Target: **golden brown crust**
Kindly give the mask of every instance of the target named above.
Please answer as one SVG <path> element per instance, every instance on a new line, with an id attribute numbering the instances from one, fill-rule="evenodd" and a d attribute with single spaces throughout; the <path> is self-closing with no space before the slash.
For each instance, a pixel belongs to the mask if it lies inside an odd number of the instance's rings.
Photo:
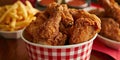
<path id="1" fill-rule="evenodd" d="M 120 14 L 120 6 L 118 5 L 119 4 L 114 1 L 116 0 L 98 0 L 101 2 L 99 2 L 105 10 L 105 13 L 107 17 L 111 17 L 112 18 L 116 20 L 114 21 L 117 21 L 120 25 L 120 16 L 119 18 Z"/>
<path id="2" fill-rule="evenodd" d="M 53 3 L 48 6 L 46 10 L 39 14 L 38 15 L 37 20 L 33 21 L 26 29 L 27 32 L 31 35 L 33 39 L 32 42 L 41 44 L 46 45 L 50 45 L 54 46 L 59 45 L 63 45 L 67 42 L 69 42 L 69 44 L 75 44 L 80 43 L 86 41 L 87 41 L 93 37 L 94 35 L 100 31 L 101 27 L 100 22 L 101 24 L 101 22 L 98 17 L 92 14 L 90 14 L 82 10 L 73 9 L 73 10 L 68 9 L 67 5 L 59 5 L 55 3 Z M 75 12 L 72 12 L 73 11 Z"/>
<path id="3" fill-rule="evenodd" d="M 52 7 L 50 4 L 49 8 L 50 6 L 49 10 L 46 10 L 42 13 L 38 14 L 37 20 L 32 22 L 27 28 L 26 31 L 30 33 L 33 37 L 33 41 L 31 42 L 38 43 L 46 45 L 64 45 L 65 43 L 66 37 L 67 36 L 59 32 L 59 26 L 61 19 L 61 15 L 62 7 L 58 5 L 54 5 L 56 4 L 54 2 Z M 62 43 L 59 42 L 60 40 L 61 42 Z"/>
<path id="4" fill-rule="evenodd" d="M 115 19 L 109 18 L 101 18 L 101 22 L 102 22 L 101 26 L 102 28 L 100 32 L 100 36 L 101 35 L 108 38 L 115 40 L 120 42 L 120 30 L 119 26 L 120 28 L 119 24 L 115 21 L 113 20 Z"/>
<path id="5" fill-rule="evenodd" d="M 116 41 L 120 41 L 120 29 L 119 24 L 120 26 L 120 16 L 119 18 L 120 14 L 120 9 L 119 5 L 114 1 L 116 0 L 99 0 L 100 5 L 103 7 L 104 11 L 101 11 L 97 9 L 89 12 L 95 14 L 100 17 L 101 21 L 101 28 L 100 35 L 101 35 L 108 38 Z"/>
<path id="6" fill-rule="evenodd" d="M 94 15 L 93 15 L 81 10 L 79 10 L 78 13 L 76 12 L 78 14 L 82 16 L 79 16 L 79 18 L 75 20 L 75 22 L 73 26 L 71 27 L 70 32 L 70 41 L 69 39 L 70 44 L 74 44 L 84 42 L 92 38 L 95 34 L 99 32 L 101 28 L 101 23 L 99 18 L 98 18 Z"/>

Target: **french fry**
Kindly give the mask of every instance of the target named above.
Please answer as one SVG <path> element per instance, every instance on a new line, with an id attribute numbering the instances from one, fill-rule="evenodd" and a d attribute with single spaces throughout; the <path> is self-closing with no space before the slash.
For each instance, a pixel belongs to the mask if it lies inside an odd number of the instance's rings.
<path id="1" fill-rule="evenodd" d="M 28 1 L 24 2 L 26 3 L 26 7 L 27 5 L 28 7 L 33 9 L 33 8 L 30 2 Z"/>
<path id="2" fill-rule="evenodd" d="M 36 19 L 35 14 L 39 11 L 37 9 L 33 8 L 30 2 L 28 1 L 26 1 L 26 5 L 25 5 L 20 1 L 18 1 L 12 5 L 8 5 L 1 7 L 0 8 L 1 13 L 0 14 L 0 30 L 8 31 L 12 31 L 19 30 L 25 27 L 31 23 L 33 19 L 34 21 Z"/>
<path id="3" fill-rule="evenodd" d="M 19 7 L 21 8 L 19 8 L 22 15 L 26 18 L 27 18 L 27 14 L 28 16 L 26 8 L 22 2 L 18 1 Z"/>
<path id="4" fill-rule="evenodd" d="M 12 18 L 16 18 L 16 19 L 20 17 L 17 15 L 17 13 L 16 9 L 13 9 L 12 12 L 9 12 L 10 17 Z"/>
<path id="5" fill-rule="evenodd" d="M 38 12 L 38 10 L 33 8 L 30 2 L 28 1 L 24 2 L 26 3 L 26 9 L 28 9 L 28 12 L 34 15 Z M 29 9 L 30 9 L 30 10 L 29 11 Z M 34 12 L 34 13 L 33 14 L 33 12 Z"/>
<path id="6" fill-rule="evenodd" d="M 16 26 L 21 26 L 25 25 L 26 26 L 27 24 L 28 26 L 31 21 L 36 19 L 36 17 L 30 16 L 25 20 L 20 22 L 18 22 L 17 21 Z"/>
<path id="7" fill-rule="evenodd" d="M 15 28 L 16 23 L 16 19 L 12 19 L 10 26 L 13 28 Z"/>
<path id="8" fill-rule="evenodd" d="M 18 6 L 17 4 L 14 4 L 10 9 L 6 11 L 0 19 L 0 22 L 3 21 L 6 15 L 15 8 L 19 7 Z"/>

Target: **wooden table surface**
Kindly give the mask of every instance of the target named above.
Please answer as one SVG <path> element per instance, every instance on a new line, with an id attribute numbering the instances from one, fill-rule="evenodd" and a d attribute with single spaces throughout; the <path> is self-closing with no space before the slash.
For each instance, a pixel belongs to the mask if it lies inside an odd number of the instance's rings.
<path id="1" fill-rule="evenodd" d="M 21 39 L 5 39 L 1 37 L 0 38 L 0 60 L 29 60 L 29 58 L 26 51 L 26 46 L 23 40 Z M 114 59 L 107 55 L 103 53 L 96 51 L 92 50 L 91 56 L 90 60 L 114 60 Z"/>

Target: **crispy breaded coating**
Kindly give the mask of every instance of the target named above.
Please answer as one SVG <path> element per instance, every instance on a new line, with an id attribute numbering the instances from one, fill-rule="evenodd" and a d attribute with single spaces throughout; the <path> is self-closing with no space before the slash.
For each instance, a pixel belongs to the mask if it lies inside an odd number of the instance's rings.
<path id="1" fill-rule="evenodd" d="M 70 38 L 69 43 L 72 44 L 81 43 L 86 41 L 92 38 L 95 34 L 99 32 L 101 28 L 101 23 L 100 19 L 96 16 L 92 14 L 89 14 L 89 13 L 82 10 L 80 10 L 74 13 L 77 13 L 79 16 L 79 18 L 75 20 L 75 22 L 73 26 L 71 27 L 70 32 Z"/>
<path id="2" fill-rule="evenodd" d="M 111 17 L 112 18 L 116 20 L 114 21 L 117 21 L 120 25 L 120 6 L 118 5 L 119 4 L 114 1 L 116 0 L 99 0 L 100 5 L 105 9 L 105 13 L 107 17 Z"/>
<path id="3" fill-rule="evenodd" d="M 101 28 L 100 35 L 101 35 L 108 38 L 115 40 L 120 42 L 120 27 L 119 29 L 120 26 L 119 25 L 114 19 L 110 18 L 101 18 L 101 24 L 102 30 Z"/>
<path id="4" fill-rule="evenodd" d="M 62 18 L 62 22 L 66 27 L 72 25 L 74 22 L 72 15 L 69 13 L 69 9 L 68 9 L 67 5 L 63 4 L 62 7 L 63 7 Z"/>
<path id="5" fill-rule="evenodd" d="M 64 45 L 65 43 L 64 39 L 65 41 L 66 39 L 65 40 L 66 37 L 67 36 L 59 32 L 59 24 L 61 20 L 61 10 L 62 12 L 61 8 L 63 7 L 59 6 L 55 6 L 54 10 L 53 8 L 54 13 L 51 13 L 49 17 L 47 17 L 45 18 L 42 14 L 42 17 L 37 20 L 27 27 L 27 30 L 30 30 L 27 32 L 31 33 L 31 34 L 33 37 L 33 41 L 31 42 L 38 43 L 46 45 Z M 62 42 L 64 43 L 60 43 L 60 41 Z M 39 16 L 41 16 L 40 14 Z"/>
<path id="6" fill-rule="evenodd" d="M 36 43 L 46 45 L 50 45 L 55 46 L 69 44 L 75 44 L 87 41 L 91 39 L 95 34 L 99 32 L 101 28 L 101 24 L 100 24 L 101 22 L 98 17 L 92 14 L 89 14 L 89 13 L 82 10 L 72 9 L 68 9 L 67 5 L 63 4 L 61 5 L 54 3 L 52 4 L 50 4 L 45 11 L 44 11 L 39 14 L 38 15 L 37 19 L 30 24 L 26 29 L 27 30 L 25 30 L 31 39 L 27 39 L 30 41 Z M 28 38 L 28 36 L 26 37 Z M 73 11 L 75 12 L 72 12 Z"/>

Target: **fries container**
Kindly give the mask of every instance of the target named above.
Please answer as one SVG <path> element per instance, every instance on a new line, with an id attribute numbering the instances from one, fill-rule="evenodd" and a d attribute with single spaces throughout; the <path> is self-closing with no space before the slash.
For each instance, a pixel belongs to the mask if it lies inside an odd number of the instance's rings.
<path id="1" fill-rule="evenodd" d="M 114 49 L 119 50 L 120 50 L 120 42 L 115 41 L 111 39 L 109 39 L 100 35 L 97 36 L 97 37 L 99 41 L 100 41 L 106 45 L 107 46 Z"/>
<path id="2" fill-rule="evenodd" d="M 82 43 L 71 45 L 57 46 L 51 46 L 38 44 L 30 42 L 24 38 L 23 33 L 21 34 L 22 38 L 26 44 L 26 46 L 29 57 L 30 60 L 89 60 L 91 53 L 93 42 L 97 35 L 97 34 L 91 39 L 88 41 Z"/>
<path id="3" fill-rule="evenodd" d="M 20 30 L 16 31 L 12 31 L 14 32 L 6 31 L 0 31 L 0 35 L 5 38 L 10 39 L 17 39 L 21 37 L 21 35 L 20 35 L 22 31 L 23 30 Z"/>

